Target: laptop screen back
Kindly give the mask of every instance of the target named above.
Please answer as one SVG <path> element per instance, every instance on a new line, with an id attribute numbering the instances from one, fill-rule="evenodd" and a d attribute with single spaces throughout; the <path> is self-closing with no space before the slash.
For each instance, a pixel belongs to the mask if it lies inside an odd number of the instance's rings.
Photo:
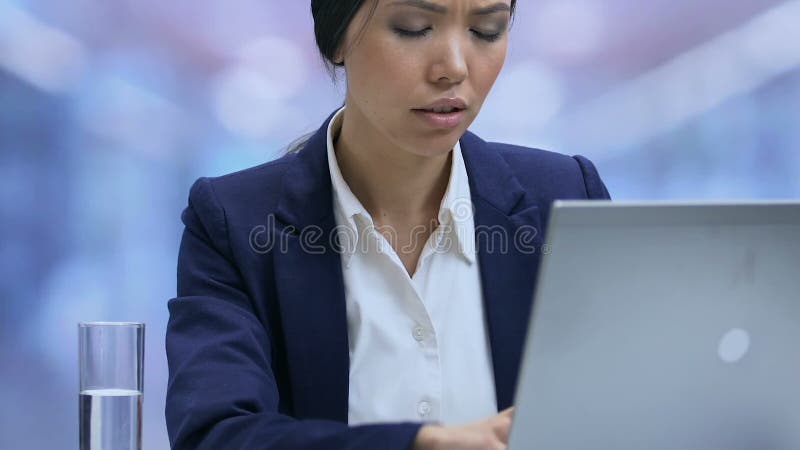
<path id="1" fill-rule="evenodd" d="M 510 450 L 675 450 L 679 449 L 730 450 L 800 450 L 800 203 L 712 204 L 623 204 L 600 202 L 556 202 L 552 212 L 546 254 L 543 258 L 515 403 L 516 410 L 509 443 Z"/>

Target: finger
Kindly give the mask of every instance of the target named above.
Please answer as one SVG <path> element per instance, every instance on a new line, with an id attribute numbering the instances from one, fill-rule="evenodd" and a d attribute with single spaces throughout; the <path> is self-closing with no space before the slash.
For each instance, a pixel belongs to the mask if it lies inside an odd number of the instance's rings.
<path id="1" fill-rule="evenodd" d="M 496 419 L 492 421 L 492 431 L 496 438 L 500 440 L 505 445 L 508 441 L 512 420 L 510 416 L 506 414 L 507 415 L 499 415 Z"/>
<path id="2" fill-rule="evenodd" d="M 515 409 L 516 408 L 512 406 L 500 412 L 498 415 L 503 416 L 508 416 L 509 418 L 513 418 Z"/>
<path id="3" fill-rule="evenodd" d="M 495 450 L 507 450 L 507 443 L 504 439 L 504 441 L 500 441 L 494 442 L 490 448 L 491 448 Z"/>

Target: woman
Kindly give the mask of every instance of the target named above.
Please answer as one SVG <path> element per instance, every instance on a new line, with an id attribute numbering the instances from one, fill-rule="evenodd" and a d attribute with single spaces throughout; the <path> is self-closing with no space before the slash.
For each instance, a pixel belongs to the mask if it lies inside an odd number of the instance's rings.
<path id="1" fill-rule="evenodd" d="M 222 177 L 197 180 L 182 217 L 185 227 L 178 263 L 178 297 L 170 300 L 167 345 L 170 374 L 165 415 L 173 448 L 322 449 L 505 449 L 512 412 L 511 407 L 541 247 L 544 222 L 553 199 L 609 198 L 591 161 L 506 144 L 488 143 L 466 130 L 478 113 L 505 60 L 514 0 L 311 0 L 317 41 L 322 56 L 332 65 L 344 67 L 348 85 L 345 107 L 334 112 L 299 150 L 272 162 Z"/>

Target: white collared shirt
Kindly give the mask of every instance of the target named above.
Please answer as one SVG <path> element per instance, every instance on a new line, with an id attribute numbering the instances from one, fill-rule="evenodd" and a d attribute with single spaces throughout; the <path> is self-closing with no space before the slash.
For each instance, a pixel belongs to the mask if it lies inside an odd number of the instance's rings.
<path id="1" fill-rule="evenodd" d="M 335 115 L 328 127 L 328 161 L 334 196 L 334 211 L 338 230 L 344 249 L 341 255 L 345 289 L 350 359 L 348 423 L 352 425 L 367 423 L 405 421 L 439 422 L 445 424 L 461 424 L 486 418 L 497 413 L 497 409 L 490 349 L 482 299 L 481 282 L 475 248 L 473 212 L 467 175 L 459 142 L 454 146 L 449 182 L 438 213 L 439 225 L 426 243 L 413 276 L 409 276 L 401 260 L 384 236 L 378 233 L 370 215 L 354 195 L 341 175 L 334 150 L 333 137 L 341 127 L 343 107 Z"/>

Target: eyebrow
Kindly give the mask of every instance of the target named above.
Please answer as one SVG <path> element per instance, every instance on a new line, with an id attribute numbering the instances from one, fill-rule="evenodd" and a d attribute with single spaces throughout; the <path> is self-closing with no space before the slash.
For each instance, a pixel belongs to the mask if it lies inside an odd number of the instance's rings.
<path id="1" fill-rule="evenodd" d="M 447 8 L 443 6 L 424 0 L 397 0 L 390 4 L 390 6 L 411 6 L 415 7 L 436 13 L 443 14 L 447 13 Z M 510 12 L 510 7 L 507 3 L 498 2 L 488 6 L 474 9 L 470 11 L 470 15 L 487 15 L 499 12 Z"/>

